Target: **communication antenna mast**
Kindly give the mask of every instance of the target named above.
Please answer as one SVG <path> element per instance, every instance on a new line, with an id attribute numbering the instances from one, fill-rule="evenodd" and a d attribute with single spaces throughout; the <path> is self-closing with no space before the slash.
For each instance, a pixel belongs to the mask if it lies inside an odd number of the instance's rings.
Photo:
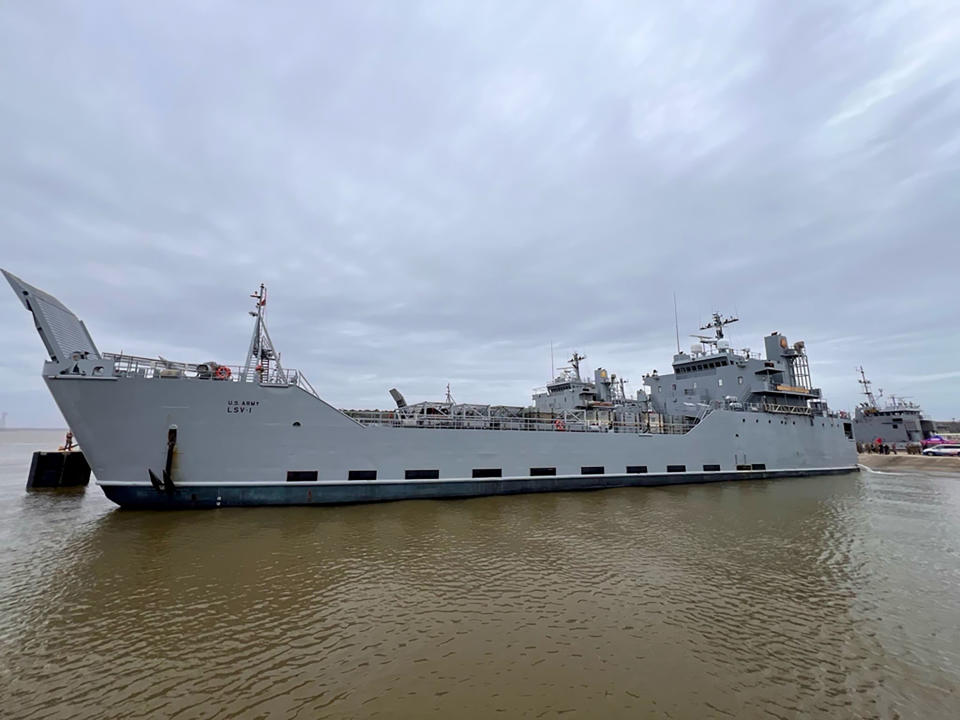
<path id="1" fill-rule="evenodd" d="M 249 296 L 255 300 L 255 310 L 248 313 L 256 319 L 254 328 L 241 380 L 246 381 L 251 371 L 256 372 L 256 381 L 269 380 L 271 376 L 271 363 L 273 363 L 274 375 L 283 375 L 279 354 L 275 349 L 266 327 L 265 316 L 265 309 L 267 298 L 267 293 L 265 285 L 261 283 L 258 291 Z"/>
<path id="2" fill-rule="evenodd" d="M 700 327 L 701 330 L 705 330 L 714 329 L 717 341 L 724 338 L 724 326 L 740 320 L 736 316 L 732 316 L 725 318 L 718 312 L 714 312 L 712 315 L 712 321 Z"/>
<path id="3" fill-rule="evenodd" d="M 871 382 L 866 378 L 864 370 L 861 366 L 857 369 L 860 375 L 858 382 L 863 388 L 862 392 L 866 397 L 868 402 L 868 406 L 872 408 L 877 408 L 877 402 L 870 388 Z"/>
<path id="4" fill-rule="evenodd" d="M 586 356 L 579 355 L 575 350 L 569 362 L 571 363 L 571 365 L 575 372 L 577 380 L 581 380 L 580 369 L 580 361 L 586 359 Z"/>
<path id="5" fill-rule="evenodd" d="M 676 340 L 677 354 L 681 353 L 680 352 L 679 325 L 678 318 L 677 303 L 676 294 L 674 291 L 673 296 L 675 316 L 675 326 Z"/>

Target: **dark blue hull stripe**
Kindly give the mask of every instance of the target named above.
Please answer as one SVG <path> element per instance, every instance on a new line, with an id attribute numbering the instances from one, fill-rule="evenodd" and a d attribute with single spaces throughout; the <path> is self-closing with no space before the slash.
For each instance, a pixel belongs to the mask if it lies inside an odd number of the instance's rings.
<path id="1" fill-rule="evenodd" d="M 488 479 L 472 481 L 404 482 L 353 483 L 312 485 L 200 485 L 176 487 L 172 492 L 159 491 L 148 485 L 125 486 L 115 485 L 101 485 L 107 497 L 122 507 L 133 509 L 179 509 L 255 506 L 300 505 L 324 505 L 421 499 L 459 498 L 509 494 L 588 490 L 635 486 L 660 486 L 724 481 L 839 474 L 858 471 L 857 465 L 846 468 L 689 473 L 615 475 L 568 477 L 539 477 L 503 480 Z"/>

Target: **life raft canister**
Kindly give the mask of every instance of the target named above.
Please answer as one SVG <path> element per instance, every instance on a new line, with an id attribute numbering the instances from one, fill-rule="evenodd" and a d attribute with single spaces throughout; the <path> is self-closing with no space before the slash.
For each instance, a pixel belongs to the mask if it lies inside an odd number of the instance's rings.
<path id="1" fill-rule="evenodd" d="M 221 365 L 216 368 L 215 374 L 215 378 L 221 380 L 225 380 L 230 378 L 232 374 L 230 368 L 226 366 Z"/>

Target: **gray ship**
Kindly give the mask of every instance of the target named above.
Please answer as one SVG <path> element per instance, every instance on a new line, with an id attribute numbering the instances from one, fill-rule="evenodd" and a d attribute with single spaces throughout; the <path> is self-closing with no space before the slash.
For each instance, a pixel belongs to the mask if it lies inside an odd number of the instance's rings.
<path id="1" fill-rule="evenodd" d="M 860 376 L 859 380 L 865 400 L 856 407 L 854 415 L 854 435 L 858 444 L 865 445 L 873 444 L 884 445 L 897 449 L 905 449 L 909 446 L 920 446 L 922 441 L 936 434 L 936 424 L 924 417 L 922 409 L 917 405 L 901 397 L 889 395 L 885 404 L 881 406 L 871 389 L 871 383 L 867 378 L 862 366 L 858 370 Z M 879 396 L 883 398 L 883 391 L 879 390 Z"/>
<path id="2" fill-rule="evenodd" d="M 209 508 L 226 506 L 323 504 L 610 488 L 842 473 L 858 469 L 851 423 L 830 411 L 811 381 L 805 347 L 775 332 L 765 338 L 765 355 L 733 350 L 724 337 L 724 327 L 735 319 L 716 316 L 688 353 L 677 350 L 670 375 L 653 372 L 643 378 L 649 389 L 627 398 L 624 382 L 600 368 L 589 381 L 581 376 L 579 355 L 525 407 L 457 404 L 449 394 L 445 402 L 408 405 L 398 390 L 391 391 L 398 407 L 390 411 L 341 411 L 324 401 L 300 372 L 282 367 L 265 323 L 266 289 L 254 293 L 254 328 L 244 365 L 189 363 L 100 352 L 81 320 L 57 299 L 3 271 L 18 297 L 31 313 L 48 355 L 42 371 L 46 384 L 85 453 L 100 486 L 109 498 L 124 508 Z"/>

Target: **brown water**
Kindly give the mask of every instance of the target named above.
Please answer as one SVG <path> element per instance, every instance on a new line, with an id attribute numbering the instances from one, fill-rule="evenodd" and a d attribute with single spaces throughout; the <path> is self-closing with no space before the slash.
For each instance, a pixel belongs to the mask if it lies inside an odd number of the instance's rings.
<path id="1" fill-rule="evenodd" d="M 146 717 L 208 718 L 431 717 L 958 717 L 960 685 L 960 475 L 858 473 L 839 477 L 329 508 L 235 509 L 165 513 L 118 511 L 93 484 L 84 493 L 26 493 L 23 488 L 31 451 L 60 443 L 60 433 L 6 431 L 0 442 L 0 716 L 17 718 Z"/>

